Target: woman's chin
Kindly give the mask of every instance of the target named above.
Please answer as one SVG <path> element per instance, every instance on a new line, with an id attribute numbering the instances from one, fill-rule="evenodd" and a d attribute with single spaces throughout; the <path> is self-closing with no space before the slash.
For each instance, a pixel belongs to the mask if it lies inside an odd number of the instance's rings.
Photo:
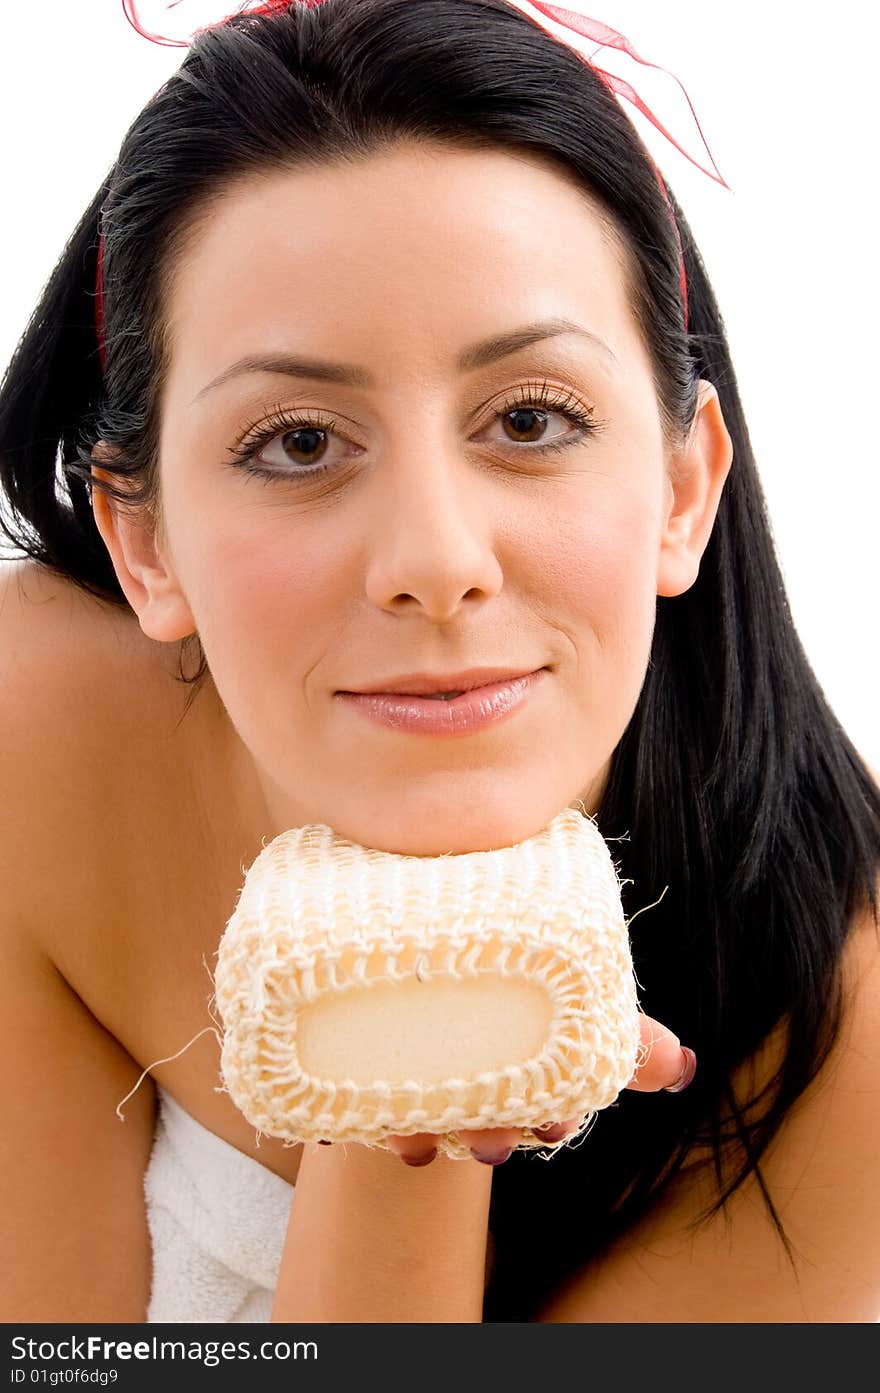
<path id="1" fill-rule="evenodd" d="M 402 855 L 428 857 L 491 850 L 514 845 L 539 833 L 566 805 L 564 801 L 546 815 L 534 806 L 524 809 L 505 809 L 488 811 L 484 808 L 446 808 L 431 816 L 414 808 L 379 817 L 360 812 L 350 817 L 338 815 L 334 820 L 325 819 L 339 836 L 380 851 Z"/>
<path id="2" fill-rule="evenodd" d="M 586 785 L 567 786 L 545 765 L 532 771 L 493 771 L 491 778 L 472 770 L 472 778 L 448 777 L 441 780 L 413 779 L 405 786 L 375 790 L 360 782 L 342 789 L 338 798 L 324 797 L 313 800 L 289 795 L 270 777 L 263 780 L 267 824 L 262 831 L 271 838 L 295 826 L 322 824 L 330 826 L 337 836 L 379 851 L 407 856 L 428 857 L 493 850 L 523 842 L 544 830 L 567 806 L 593 817 L 601 796 L 608 768 L 604 768 Z"/>

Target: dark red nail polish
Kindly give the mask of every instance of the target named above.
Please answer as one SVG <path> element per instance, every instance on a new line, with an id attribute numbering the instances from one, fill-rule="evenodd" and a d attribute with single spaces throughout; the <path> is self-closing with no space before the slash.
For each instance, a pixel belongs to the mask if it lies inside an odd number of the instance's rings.
<path id="1" fill-rule="evenodd" d="M 549 1143 L 551 1143 L 561 1140 L 568 1134 L 568 1130 L 564 1124 L 558 1123 L 554 1123 L 538 1128 L 532 1128 L 538 1138 Z"/>
<path id="2" fill-rule="evenodd" d="M 689 1086 L 695 1076 L 697 1061 L 694 1051 L 686 1047 L 682 1047 L 682 1053 L 685 1062 L 681 1074 L 674 1084 L 667 1087 L 664 1091 L 679 1093 Z"/>
<path id="3" fill-rule="evenodd" d="M 491 1155 L 485 1155 L 471 1149 L 471 1154 L 474 1159 L 484 1164 L 495 1166 L 504 1163 L 512 1154 L 513 1148 L 508 1148 L 502 1152 Z"/>
<path id="4" fill-rule="evenodd" d="M 414 1158 L 404 1157 L 400 1158 L 408 1165 L 418 1167 L 424 1166 L 429 1164 L 437 1157 L 437 1149 L 435 1146 L 431 1151 L 420 1157 Z"/>
<path id="5" fill-rule="evenodd" d="M 322 1139 L 318 1139 L 318 1144 L 327 1146 L 332 1145 L 332 1141 Z"/>

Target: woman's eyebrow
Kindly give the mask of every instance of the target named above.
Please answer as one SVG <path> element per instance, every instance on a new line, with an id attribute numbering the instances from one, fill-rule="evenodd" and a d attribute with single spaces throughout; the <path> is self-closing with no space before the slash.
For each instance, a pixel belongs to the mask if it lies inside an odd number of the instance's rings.
<path id="1" fill-rule="evenodd" d="M 328 382 L 336 385 L 372 388 L 376 383 L 371 374 L 357 366 L 277 353 L 248 355 L 234 362 L 198 392 L 191 405 L 217 387 L 240 375 L 250 373 L 274 373 L 287 376 Z M 472 371 L 486 366 L 539 341 L 566 334 L 574 334 L 585 338 L 616 362 L 616 357 L 606 342 L 591 331 L 571 320 L 559 317 L 531 323 L 484 340 L 463 350 L 456 363 L 460 372 Z"/>

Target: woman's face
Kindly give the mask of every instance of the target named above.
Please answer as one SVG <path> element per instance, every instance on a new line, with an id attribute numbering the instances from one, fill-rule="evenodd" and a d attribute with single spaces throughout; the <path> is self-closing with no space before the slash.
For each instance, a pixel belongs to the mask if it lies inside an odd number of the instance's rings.
<path id="1" fill-rule="evenodd" d="M 692 453 L 677 460 L 686 482 L 674 486 L 647 354 L 627 303 L 620 254 L 596 211 L 575 186 L 536 157 L 401 145 L 358 164 L 275 174 L 240 187 L 215 206 L 177 268 L 169 302 L 172 354 L 162 407 L 160 470 L 165 531 L 152 558 L 125 541 L 113 559 L 145 634 L 169 642 L 197 630 L 235 742 L 247 752 L 265 795 L 269 835 L 312 821 L 379 849 L 426 855 L 488 848 L 523 840 L 576 800 L 596 812 L 613 752 L 632 714 L 647 670 L 658 594 L 678 594 L 694 581 L 730 461 L 712 389 Z M 527 701 L 500 722 L 452 738 L 379 726 L 339 695 L 417 671 L 443 675 L 474 667 L 546 670 Z M 258 431 L 267 437 L 252 458 L 270 477 L 251 475 L 234 457 Z M 328 365 L 328 373 L 295 369 L 293 359 Z M 553 333 L 562 318 L 581 328 Z"/>

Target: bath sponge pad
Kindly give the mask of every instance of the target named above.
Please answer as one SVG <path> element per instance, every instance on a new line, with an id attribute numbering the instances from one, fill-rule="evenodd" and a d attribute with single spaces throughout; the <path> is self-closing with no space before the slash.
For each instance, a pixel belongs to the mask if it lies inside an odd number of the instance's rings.
<path id="1" fill-rule="evenodd" d="M 518 844 L 487 851 L 420 857 L 378 851 L 340 837 L 324 823 L 292 828 L 270 842 L 251 865 L 219 946 L 214 981 L 216 1003 L 224 1026 L 220 1068 L 230 1098 L 256 1129 L 292 1143 L 320 1139 L 383 1147 L 388 1134 L 438 1133 L 441 1153 L 456 1159 L 471 1158 L 462 1130 L 498 1127 L 529 1129 L 563 1119 L 584 1117 L 581 1129 L 616 1098 L 635 1072 L 640 1035 L 637 993 L 617 874 L 608 846 L 591 819 L 568 807 L 538 834 Z M 523 1146 L 547 1146 L 527 1130 Z"/>

